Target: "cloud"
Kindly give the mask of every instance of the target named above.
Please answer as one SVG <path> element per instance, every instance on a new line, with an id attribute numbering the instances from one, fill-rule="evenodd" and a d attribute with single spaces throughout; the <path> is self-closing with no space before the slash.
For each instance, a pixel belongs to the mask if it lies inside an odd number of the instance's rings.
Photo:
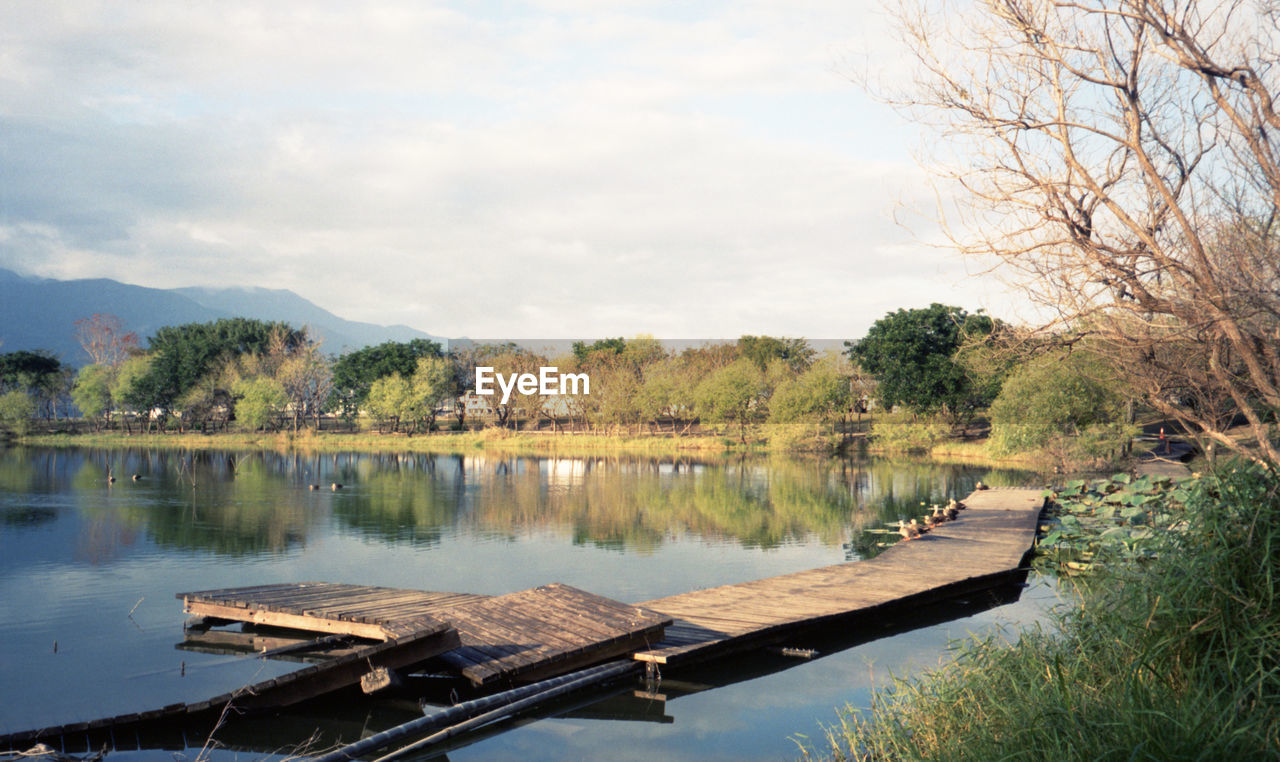
<path id="1" fill-rule="evenodd" d="M 139 4 L 120 9 L 71 2 L 23 5 L 0 46 L 0 173 L 0 249 L 9 265 L 52 277 L 111 277 L 144 285 L 262 285 L 292 289 L 347 318 L 407 324 L 438 334 L 484 336 L 596 336 L 647 332 L 662 336 L 733 336 L 746 332 L 837 337 L 856 335 L 889 308 L 951 300 L 963 266 L 918 243 L 893 220 L 897 198 L 930 203 L 924 178 L 906 154 L 908 131 L 833 72 L 839 56 L 868 32 L 868 8 L 839 2 L 666 5 L 625 1 L 584 9 L 570 1 L 526 3 L 494 14 L 474 5 L 235 3 Z"/>

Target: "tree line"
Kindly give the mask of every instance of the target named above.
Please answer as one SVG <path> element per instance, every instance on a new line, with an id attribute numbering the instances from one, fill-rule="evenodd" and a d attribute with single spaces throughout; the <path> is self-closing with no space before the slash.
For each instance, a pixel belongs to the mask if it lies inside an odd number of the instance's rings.
<path id="1" fill-rule="evenodd" d="M 562 356 L 547 356 L 513 343 L 458 346 L 447 351 L 437 342 L 421 339 L 370 346 L 333 358 L 304 330 L 281 323 L 238 318 L 161 328 L 143 347 L 112 315 L 95 315 L 77 323 L 78 336 L 92 362 L 75 372 L 47 353 L 23 351 L 0 355 L 0 419 L 19 430 L 32 418 L 70 414 L 71 404 L 97 428 L 118 426 L 125 430 L 225 431 L 232 425 L 255 431 L 319 429 L 325 416 L 364 421 L 381 432 L 423 433 L 446 427 L 459 430 L 478 425 L 571 430 L 686 433 L 696 424 L 719 424 L 746 440 L 751 427 L 764 423 L 818 423 L 834 428 L 870 410 L 899 411 L 899 420 L 955 423 L 990 416 L 996 444 L 1008 450 L 1031 449 L 1101 431 L 1118 437 L 1125 396 L 1086 347 L 1035 337 L 981 313 L 936 303 L 925 308 L 900 309 L 876 321 L 861 340 L 846 342 L 844 352 L 817 353 L 804 338 L 745 335 L 734 342 L 672 350 L 650 336 L 577 342 Z M 490 366 L 503 375 L 538 372 L 539 367 L 554 366 L 562 373 L 587 373 L 592 380 L 591 394 L 562 396 L 514 393 L 507 399 L 473 396 L 476 366 Z"/>

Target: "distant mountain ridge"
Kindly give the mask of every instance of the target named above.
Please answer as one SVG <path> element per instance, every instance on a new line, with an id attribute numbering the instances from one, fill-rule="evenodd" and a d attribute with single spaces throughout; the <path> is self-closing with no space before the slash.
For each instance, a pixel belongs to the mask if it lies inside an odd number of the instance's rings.
<path id="1" fill-rule="evenodd" d="M 345 320 L 288 290 L 257 288 L 202 288 L 157 289 L 127 284 L 108 279 L 58 280 L 28 277 L 0 267 L 0 352 L 47 349 L 64 362 L 78 367 L 89 361 L 75 337 L 75 321 L 99 313 L 115 314 L 122 320 L 127 330 L 136 332 L 145 348 L 147 339 L 162 327 L 234 317 L 286 322 L 295 327 L 308 327 L 327 353 L 338 354 L 387 341 L 408 341 L 416 338 L 433 339 L 448 347 L 448 340 L 402 325 L 388 326 Z"/>

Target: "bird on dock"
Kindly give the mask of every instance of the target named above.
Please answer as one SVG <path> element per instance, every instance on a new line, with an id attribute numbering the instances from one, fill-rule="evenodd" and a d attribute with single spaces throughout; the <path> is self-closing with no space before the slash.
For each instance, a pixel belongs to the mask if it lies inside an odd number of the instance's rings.
<path id="1" fill-rule="evenodd" d="M 915 529 L 918 534 L 923 534 L 929 531 L 929 528 L 919 523 L 914 517 L 910 522 L 909 526 L 914 529 Z"/>
<path id="2" fill-rule="evenodd" d="M 978 481 L 975 485 L 975 490 L 987 490 L 989 487 L 981 481 Z"/>
<path id="3" fill-rule="evenodd" d="M 957 500 L 954 498 L 950 498 L 948 505 L 948 507 L 953 507 L 958 510 L 964 510 L 967 506 L 961 501 Z"/>
<path id="4" fill-rule="evenodd" d="M 946 519 L 940 515 L 935 506 L 935 511 L 925 517 L 924 523 L 927 528 L 931 529 Z"/>
<path id="5" fill-rule="evenodd" d="M 920 537 L 919 529 L 915 526 L 907 525 L 905 521 L 900 519 L 898 523 L 898 530 L 903 539 L 907 541 Z"/>
<path id="6" fill-rule="evenodd" d="M 953 521 L 957 519 L 959 512 L 957 508 L 953 505 L 949 505 L 944 511 L 944 514 L 947 520 Z"/>

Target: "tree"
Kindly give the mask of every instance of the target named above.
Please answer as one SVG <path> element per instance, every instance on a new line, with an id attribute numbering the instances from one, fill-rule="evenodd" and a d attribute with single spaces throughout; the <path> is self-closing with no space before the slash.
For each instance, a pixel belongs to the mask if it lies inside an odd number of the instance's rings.
<path id="1" fill-rule="evenodd" d="M 494 373 L 506 377 L 528 373 L 536 375 L 539 367 L 545 363 L 545 358 L 508 341 L 504 344 L 481 345 L 475 348 L 474 358 L 477 365 L 494 367 Z M 540 394 L 522 394 L 517 387 L 510 394 L 506 402 L 502 402 L 501 393 L 497 392 L 489 399 L 499 427 L 518 426 L 519 411 L 523 410 L 529 415 L 537 415 L 545 400 Z"/>
<path id="2" fill-rule="evenodd" d="M 718 370 L 701 382 L 695 391 L 696 409 L 701 419 L 711 422 L 739 422 L 741 437 L 745 443 L 747 425 L 756 417 L 766 388 L 764 373 L 749 359 L 742 358 Z"/>
<path id="3" fill-rule="evenodd" d="M 899 404 L 915 413 L 958 412 L 973 404 L 970 381 L 964 369 L 954 358 L 957 350 L 969 336 L 989 334 L 994 326 L 991 318 L 981 314 L 971 315 L 961 308 L 934 303 L 927 308 L 895 311 L 875 322 L 862 340 L 846 343 L 849 358 L 878 380 L 877 394 L 882 405 L 888 409 Z"/>
<path id="4" fill-rule="evenodd" d="M 36 407 L 30 396 L 26 392 L 19 390 L 11 390 L 0 395 L 0 421 L 16 435 L 22 436 L 27 433 L 36 411 Z"/>
<path id="5" fill-rule="evenodd" d="M 815 353 L 804 338 L 794 338 L 745 335 L 739 338 L 737 344 L 740 355 L 753 361 L 763 372 L 772 360 L 781 360 L 795 372 L 800 373 L 807 369 L 813 360 Z"/>
<path id="6" fill-rule="evenodd" d="M 275 427 L 288 402 L 288 396 L 282 384 L 274 378 L 262 376 L 238 380 L 235 384 L 233 390 L 238 399 L 235 404 L 236 417 L 242 425 L 253 430 L 264 430 Z"/>
<path id="7" fill-rule="evenodd" d="M 466 393 L 475 388 L 475 367 L 478 365 L 474 348 L 463 346 L 455 346 L 450 348 L 448 358 L 453 372 L 454 404 L 454 414 L 459 431 L 464 428 L 466 419 Z"/>
<path id="8" fill-rule="evenodd" d="M 82 367 L 78 373 L 71 391 L 72 400 L 85 418 L 95 421 L 95 429 L 104 421 L 109 421 L 111 410 L 111 388 L 114 382 L 115 372 L 111 366 L 95 364 Z"/>
<path id="9" fill-rule="evenodd" d="M 397 433 L 405 412 L 410 403 L 410 386 L 401 374 L 394 373 L 374 381 L 365 397 L 365 405 L 378 424 L 379 433 L 383 424 L 390 424 L 390 430 Z"/>
<path id="10" fill-rule="evenodd" d="M 839 367 L 835 358 L 824 358 L 812 364 L 808 370 L 801 375 L 780 385 L 770 399 L 770 421 L 784 423 L 810 420 L 828 422 L 844 419 L 852 410 L 854 401 L 849 375 Z"/>
<path id="11" fill-rule="evenodd" d="M 993 446 L 1000 452 L 1033 451 L 1043 447 L 1055 437 L 1076 437 L 1093 426 L 1121 423 L 1122 417 L 1122 397 L 1116 382 L 1099 358 L 1085 351 L 1050 351 L 1022 365 L 1010 375 L 990 409 Z"/>
<path id="12" fill-rule="evenodd" d="M 76 337 L 92 364 L 114 368 L 118 366 L 134 351 L 139 347 L 139 338 L 135 332 L 125 332 L 123 321 L 117 316 L 111 314 L 95 313 L 90 317 L 74 321 Z"/>
<path id="13" fill-rule="evenodd" d="M 960 201 L 948 227 L 959 249 L 1005 263 L 1031 297 L 1056 311 L 1058 325 L 1090 337 L 1092 347 L 1153 407 L 1229 448 L 1274 463 L 1280 459 L 1270 428 L 1280 407 L 1280 119 L 1276 104 L 1280 73 L 1276 66 L 1280 16 L 1270 3 L 1171 3 L 1147 0 L 1072 3 L 1049 0 L 988 0 L 975 6 L 906 0 L 900 26 L 920 65 L 911 89 L 890 96 L 916 117 L 938 127 L 947 140 L 935 141 L 941 176 Z M 1228 435 L 1221 412 L 1227 402 L 1251 427 L 1252 441 Z M 1186 405 L 1194 397 L 1211 404 Z"/>
<path id="14" fill-rule="evenodd" d="M 618 337 L 597 340 L 591 344 L 581 341 L 574 341 L 571 347 L 574 357 L 581 363 L 587 362 L 592 355 L 599 353 L 620 355 L 625 351 L 627 342 L 623 337 Z"/>
<path id="15" fill-rule="evenodd" d="M 265 355 L 276 345 L 282 344 L 289 352 L 307 343 L 305 331 L 296 330 L 283 323 L 271 323 L 243 318 L 230 318 L 208 323 L 195 323 L 161 328 L 149 340 L 151 361 L 146 376 L 133 382 L 131 395 L 135 408 L 141 410 L 158 410 L 162 417 L 173 411 L 180 397 L 186 394 L 221 362 L 245 355 Z"/>
<path id="16" fill-rule="evenodd" d="M 152 358 L 149 354 L 139 354 L 126 359 L 117 370 L 111 388 L 111 396 L 117 406 L 122 408 L 124 424 L 127 432 L 132 433 L 130 421 L 127 411 L 134 411 L 135 413 L 150 412 L 144 401 L 153 395 L 145 387 L 152 377 L 150 373 Z"/>
<path id="17" fill-rule="evenodd" d="M 437 408 L 445 401 L 455 395 L 454 374 L 452 363 L 444 357 L 421 357 L 418 361 L 413 375 L 409 381 L 409 393 L 414 405 L 413 414 L 415 429 L 418 421 L 425 420 L 428 433 L 434 426 Z"/>
<path id="18" fill-rule="evenodd" d="M 0 355 L 0 391 L 21 391 L 28 395 L 36 408 L 36 413 L 47 418 L 53 418 L 55 403 L 69 388 L 70 369 L 45 350 L 34 351 L 20 350 Z"/>
<path id="19" fill-rule="evenodd" d="M 415 339 L 408 342 L 389 341 L 375 346 L 369 346 L 342 356 L 333 364 L 332 379 L 334 401 L 346 415 L 353 416 L 364 404 L 374 381 L 399 373 L 404 379 L 412 376 L 421 357 L 443 357 L 442 347 L 437 342 L 421 339 Z"/>
<path id="20" fill-rule="evenodd" d="M 283 360 L 275 370 L 274 377 L 280 382 L 288 397 L 293 430 L 297 431 L 305 418 L 312 417 L 318 430 L 320 426 L 320 416 L 329 400 L 332 390 L 332 369 L 317 343 L 308 342 Z"/>

